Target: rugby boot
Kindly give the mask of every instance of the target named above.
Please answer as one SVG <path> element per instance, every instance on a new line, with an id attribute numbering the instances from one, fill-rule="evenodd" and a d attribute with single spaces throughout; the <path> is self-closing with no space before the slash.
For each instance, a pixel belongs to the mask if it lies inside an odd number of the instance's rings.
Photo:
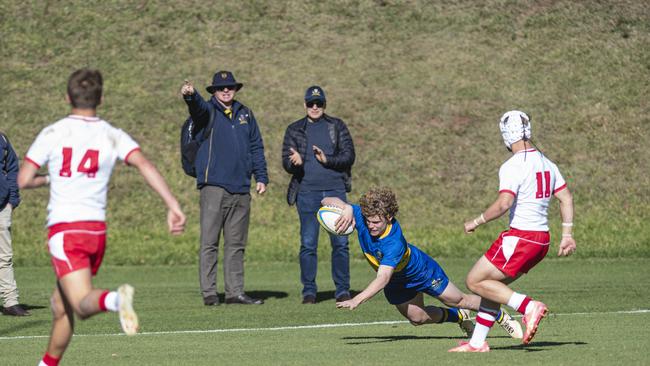
<path id="1" fill-rule="evenodd" d="M 458 312 L 458 318 L 459 318 L 458 322 L 460 329 L 468 336 L 466 337 L 471 337 L 473 333 L 474 329 L 474 324 L 471 320 L 470 318 L 470 314 L 469 310 L 465 309 L 460 309 L 459 307 Z"/>
<path id="2" fill-rule="evenodd" d="M 513 338 L 518 339 L 523 339 L 523 330 L 521 324 L 506 312 L 505 310 L 501 309 L 501 314 L 496 320 L 497 324 L 499 324 L 501 328 Z"/>
<path id="3" fill-rule="evenodd" d="M 483 342 L 482 346 L 478 348 L 471 346 L 469 342 L 465 341 L 461 341 L 457 347 L 452 348 L 447 351 L 450 352 L 458 353 L 467 352 L 489 352 L 490 350 L 489 346 L 487 342 Z"/>
<path id="4" fill-rule="evenodd" d="M 526 312 L 523 318 L 523 321 L 526 327 L 523 337 L 523 344 L 528 344 L 532 340 L 536 333 L 538 328 L 539 322 L 547 315 L 548 311 L 547 307 L 544 303 L 536 301 L 531 301 L 527 307 L 530 310 Z"/>
<path id="5" fill-rule="evenodd" d="M 139 323 L 137 315 L 133 308 L 133 300 L 134 288 L 127 284 L 123 284 L 117 290 L 119 297 L 119 316 L 121 327 L 126 335 L 135 335 L 139 329 Z"/>

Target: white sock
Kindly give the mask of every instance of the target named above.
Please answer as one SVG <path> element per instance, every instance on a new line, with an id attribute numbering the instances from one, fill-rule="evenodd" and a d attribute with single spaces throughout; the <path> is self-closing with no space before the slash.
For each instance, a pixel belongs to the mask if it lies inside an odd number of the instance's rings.
<path id="1" fill-rule="evenodd" d="M 475 326 L 474 331 L 470 340 L 470 345 L 475 348 L 479 348 L 483 345 L 488 334 L 490 329 L 489 327 L 477 323 Z"/>
<path id="2" fill-rule="evenodd" d="M 480 348 L 484 343 L 491 327 L 480 323 L 489 323 L 493 324 L 497 318 L 492 314 L 486 312 L 480 311 L 477 315 L 477 320 L 473 334 L 471 339 L 469 343 L 472 347 L 476 348 Z"/>
<path id="3" fill-rule="evenodd" d="M 507 305 L 513 309 L 513 310 L 518 311 L 519 308 L 526 297 L 526 295 L 514 292 L 508 301 Z"/>
<path id="4" fill-rule="evenodd" d="M 116 291 L 112 291 L 107 294 L 107 295 L 104 300 L 104 304 L 107 310 L 114 312 L 118 312 L 119 310 L 119 296 L 117 292 Z"/>

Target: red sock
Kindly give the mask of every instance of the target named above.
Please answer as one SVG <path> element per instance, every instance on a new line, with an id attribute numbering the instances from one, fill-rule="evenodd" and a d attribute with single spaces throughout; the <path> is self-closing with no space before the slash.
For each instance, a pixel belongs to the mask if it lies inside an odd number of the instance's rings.
<path id="1" fill-rule="evenodd" d="M 108 311 L 105 304 L 105 299 L 109 293 L 109 291 L 106 291 L 102 293 L 99 298 L 99 306 L 101 310 L 105 312 Z"/>
<path id="2" fill-rule="evenodd" d="M 522 314 L 525 315 L 527 305 L 528 305 L 531 300 L 531 298 L 527 296 L 526 296 L 519 307 L 518 307 L 517 311 Z"/>
<path id="3" fill-rule="evenodd" d="M 496 320 L 496 318 L 498 314 L 498 309 L 496 313 L 495 310 L 482 307 L 480 307 L 476 317 L 476 323 L 491 328 Z"/>
<path id="4" fill-rule="evenodd" d="M 42 361 L 45 365 L 50 366 L 58 366 L 60 359 L 61 358 L 56 358 L 46 353 L 43 358 Z"/>

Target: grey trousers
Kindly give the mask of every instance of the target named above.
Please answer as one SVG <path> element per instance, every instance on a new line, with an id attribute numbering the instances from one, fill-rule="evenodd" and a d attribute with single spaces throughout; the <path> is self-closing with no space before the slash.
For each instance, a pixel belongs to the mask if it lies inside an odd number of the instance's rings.
<path id="1" fill-rule="evenodd" d="M 11 234 L 11 219 L 12 209 L 7 205 L 0 213 L 0 296 L 4 302 L 4 307 L 10 307 L 18 304 L 18 292 L 16 283 L 14 278 L 13 263 L 12 257 L 13 257 Z"/>
<path id="2" fill-rule="evenodd" d="M 219 240 L 222 230 L 224 239 L 224 251 L 223 262 L 225 298 L 235 297 L 244 293 L 244 256 L 248 233 L 251 197 L 249 193 L 241 194 L 231 194 L 221 187 L 211 186 L 204 186 L 200 191 L 200 238 L 199 261 L 199 277 L 201 292 L 204 298 L 211 295 L 217 295 L 217 269 Z"/>

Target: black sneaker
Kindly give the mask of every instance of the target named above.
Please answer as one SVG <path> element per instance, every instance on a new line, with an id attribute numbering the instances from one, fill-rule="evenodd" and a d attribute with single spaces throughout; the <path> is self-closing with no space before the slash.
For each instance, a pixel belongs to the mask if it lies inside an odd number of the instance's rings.
<path id="1" fill-rule="evenodd" d="M 12 305 L 14 306 L 7 307 L 3 307 L 2 312 L 4 315 L 17 316 L 30 316 L 31 314 L 21 306 L 19 305 Z"/>
<path id="2" fill-rule="evenodd" d="M 235 297 L 230 298 L 226 298 L 225 301 L 226 304 L 234 304 L 255 305 L 260 305 L 264 303 L 263 299 L 258 299 L 252 298 L 246 294 L 242 294 Z"/>
<path id="3" fill-rule="evenodd" d="M 302 300 L 302 304 L 315 304 L 316 302 L 316 297 L 312 295 L 305 295 Z"/>
<path id="4" fill-rule="evenodd" d="M 218 295 L 209 295 L 203 299 L 204 301 L 204 305 L 207 306 L 216 306 L 220 305 L 220 303 Z"/>

